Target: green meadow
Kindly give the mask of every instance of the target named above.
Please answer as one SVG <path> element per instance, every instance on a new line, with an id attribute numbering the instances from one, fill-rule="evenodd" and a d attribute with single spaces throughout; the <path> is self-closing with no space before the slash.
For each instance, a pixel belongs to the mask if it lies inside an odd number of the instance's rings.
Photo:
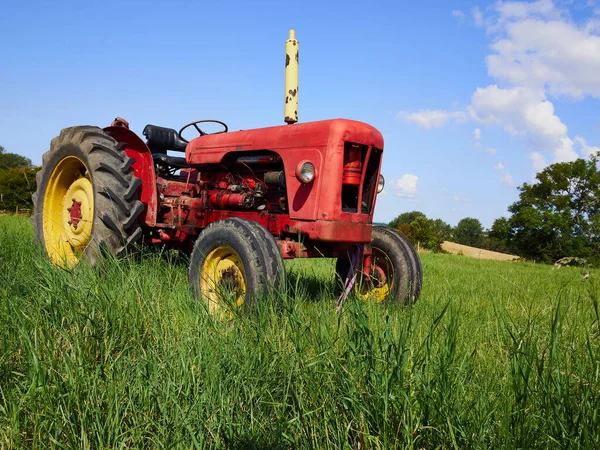
<path id="1" fill-rule="evenodd" d="M 420 300 L 412 307 L 364 303 L 350 296 L 336 313 L 336 280 L 333 260 L 302 260 L 287 262 L 288 290 L 262 301 L 254 314 L 227 321 L 212 319 L 201 303 L 190 298 L 187 283 L 187 261 L 175 253 L 141 248 L 123 260 L 107 259 L 94 269 L 82 264 L 69 271 L 51 266 L 32 242 L 33 234 L 28 218 L 0 216 L 0 448 L 69 449 L 147 448 L 221 448 L 225 449 L 326 448 L 338 449 L 595 448 L 600 440 L 600 273 L 582 276 L 582 269 L 471 259 L 443 254 L 421 254 L 425 282 Z"/>

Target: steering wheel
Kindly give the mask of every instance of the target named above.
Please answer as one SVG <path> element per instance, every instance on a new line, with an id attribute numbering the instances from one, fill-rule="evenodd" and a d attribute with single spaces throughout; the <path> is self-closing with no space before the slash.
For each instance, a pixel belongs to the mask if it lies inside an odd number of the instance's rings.
<path id="1" fill-rule="evenodd" d="M 200 136 L 203 136 L 209 134 L 220 134 L 228 132 L 228 126 L 224 122 L 216 120 L 200 120 L 189 123 L 182 127 L 178 133 L 178 137 L 184 142 L 188 143 L 189 141 L 182 136 L 182 132 L 186 129 L 192 126 L 197 130 Z M 223 130 L 213 133 L 206 133 L 197 125 L 201 123 L 216 123 L 223 126 Z"/>

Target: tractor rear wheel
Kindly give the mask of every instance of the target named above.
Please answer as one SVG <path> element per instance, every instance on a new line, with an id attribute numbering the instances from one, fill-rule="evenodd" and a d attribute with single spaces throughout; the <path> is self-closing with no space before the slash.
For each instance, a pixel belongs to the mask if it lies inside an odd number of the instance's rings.
<path id="1" fill-rule="evenodd" d="M 422 284 L 422 268 L 418 254 L 406 237 L 397 231 L 386 227 L 374 226 L 372 230 L 372 257 L 371 272 L 368 276 L 359 269 L 354 289 L 357 295 L 361 298 L 374 301 L 379 303 L 387 299 L 400 302 L 406 305 L 413 304 L 419 297 Z M 337 276 L 343 281 L 348 277 L 351 263 L 349 257 L 344 257 L 337 260 L 336 269 Z"/>
<path id="2" fill-rule="evenodd" d="M 103 250 L 116 255 L 141 238 L 142 234 L 138 219 L 144 208 L 137 196 L 141 181 L 133 175 L 132 165 L 134 160 L 126 155 L 119 143 L 100 128 L 89 126 L 77 126 L 62 130 L 59 136 L 52 140 L 49 151 L 42 156 L 42 169 L 36 175 L 37 191 L 33 194 L 34 214 L 31 219 L 36 234 L 53 264 L 71 268 L 84 258 L 92 264 L 97 263 Z"/>
<path id="3" fill-rule="evenodd" d="M 201 232 L 195 243 L 191 256 L 189 272 L 189 282 L 193 297 L 204 301 L 210 314 L 226 317 L 229 309 L 242 309 L 246 312 L 250 312 L 261 296 L 275 295 L 285 287 L 285 269 L 279 249 L 273 237 L 259 224 L 241 218 L 231 218 L 212 223 Z"/>

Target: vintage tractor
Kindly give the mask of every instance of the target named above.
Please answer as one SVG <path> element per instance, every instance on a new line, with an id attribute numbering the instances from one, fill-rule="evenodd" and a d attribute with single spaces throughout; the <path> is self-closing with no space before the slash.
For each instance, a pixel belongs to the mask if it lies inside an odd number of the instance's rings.
<path id="1" fill-rule="evenodd" d="M 285 286 L 284 259 L 322 257 L 337 258 L 336 269 L 346 291 L 353 289 L 360 296 L 379 302 L 388 299 L 410 305 L 420 295 L 422 271 L 418 255 L 408 240 L 396 230 L 371 225 L 377 196 L 385 182 L 380 172 L 384 139 L 379 131 L 364 123 L 342 119 L 297 123 L 297 79 L 298 45 L 292 30 L 286 45 L 285 126 L 230 132 L 222 121 L 202 120 L 190 123 L 178 130 L 148 124 L 143 131 L 145 141 L 128 128 L 128 124 L 120 118 L 107 128 L 80 126 L 63 129 L 43 157 L 43 165 L 37 177 L 37 191 L 33 197 L 35 212 L 32 219 L 36 234 L 53 264 L 71 267 L 83 258 L 94 264 L 104 251 L 118 255 L 133 244 L 159 245 L 180 250 L 190 255 L 189 280 L 193 294 L 206 302 L 210 310 L 222 309 L 224 290 L 233 295 L 233 305 L 247 307 L 270 291 L 281 292 Z M 184 138 L 191 129 L 199 135 L 189 141 Z M 221 126 L 217 132 L 206 133 L 206 126 Z M 172 156 L 175 151 L 186 156 Z"/>

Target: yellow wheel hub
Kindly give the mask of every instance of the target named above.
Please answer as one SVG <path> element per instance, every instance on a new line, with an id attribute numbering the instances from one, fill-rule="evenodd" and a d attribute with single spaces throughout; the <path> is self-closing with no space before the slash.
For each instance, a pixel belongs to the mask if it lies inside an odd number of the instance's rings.
<path id="1" fill-rule="evenodd" d="M 371 275 L 362 274 L 362 279 L 357 281 L 357 294 L 362 300 L 369 301 L 374 301 L 379 303 L 385 300 L 390 293 L 391 286 L 393 282 L 394 273 L 392 264 L 387 255 L 380 249 L 373 247 L 372 250 Z"/>
<path id="2" fill-rule="evenodd" d="M 93 225 L 94 211 L 94 194 L 88 171 L 84 163 L 78 158 L 74 156 L 68 156 L 59 161 L 49 178 L 44 195 L 44 199 L 42 216 L 44 240 L 47 252 L 52 262 L 57 265 L 69 267 L 73 267 L 80 259 L 82 254 L 90 240 Z"/>
<path id="3" fill-rule="evenodd" d="M 208 299 L 209 303 L 209 311 L 213 313 L 223 312 L 226 303 L 226 299 L 231 298 L 231 306 L 238 308 L 244 304 L 246 289 L 245 273 L 243 265 L 239 256 L 234 250 L 227 246 L 223 245 L 213 250 L 206 256 L 201 269 L 200 289 L 202 296 Z"/>

